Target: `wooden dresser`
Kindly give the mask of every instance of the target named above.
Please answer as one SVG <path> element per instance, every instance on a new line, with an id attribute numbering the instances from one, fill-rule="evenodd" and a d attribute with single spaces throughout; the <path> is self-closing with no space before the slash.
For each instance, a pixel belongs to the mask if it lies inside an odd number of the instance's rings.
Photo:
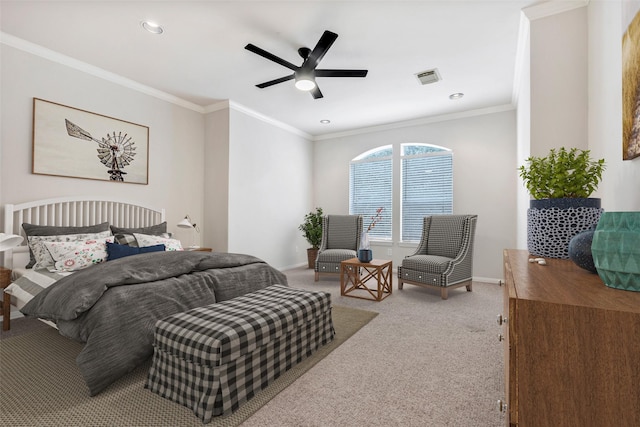
<path id="1" fill-rule="evenodd" d="M 501 334 L 505 347 L 505 399 L 500 406 L 507 414 L 507 425 L 522 427 L 569 426 L 573 427 L 640 426 L 640 293 L 614 289 L 605 286 L 599 276 L 577 267 L 571 260 L 547 259 L 547 266 L 528 262 L 528 252 L 520 250 L 504 250 L 504 312 L 497 318 L 503 329 Z"/>

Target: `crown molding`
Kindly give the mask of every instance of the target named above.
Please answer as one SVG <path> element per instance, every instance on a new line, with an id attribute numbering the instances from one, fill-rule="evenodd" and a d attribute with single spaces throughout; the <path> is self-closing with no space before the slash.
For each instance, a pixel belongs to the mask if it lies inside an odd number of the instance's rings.
<path id="1" fill-rule="evenodd" d="M 209 105 L 204 108 L 204 114 L 206 114 L 226 109 L 230 108 L 230 104 L 229 100 L 222 100 Z"/>
<path id="2" fill-rule="evenodd" d="M 586 6 L 589 4 L 589 0 L 576 0 L 572 1 L 562 0 L 553 0 L 533 5 L 522 9 L 522 11 L 527 18 L 531 21 L 543 18 L 565 12 Z"/>
<path id="3" fill-rule="evenodd" d="M 135 81 L 97 67 L 27 41 L 0 31 L 0 43 L 17 49 L 69 67 L 119 85 L 183 107 L 200 113 L 204 113 L 204 107 L 190 102 L 164 92 L 142 84 Z"/>
<path id="4" fill-rule="evenodd" d="M 314 141 L 318 141 L 351 136 L 362 134 L 396 129 L 434 123 L 460 119 L 490 114 L 514 110 L 514 106 L 510 104 L 505 104 L 497 106 L 478 109 L 461 112 L 427 117 L 416 119 L 362 128 L 341 132 L 320 135 L 313 138 Z"/>
<path id="5" fill-rule="evenodd" d="M 313 141 L 313 136 L 301 130 L 280 121 L 274 119 L 247 107 L 232 100 L 224 100 L 205 107 L 205 113 L 209 113 L 229 108 L 243 113 L 257 119 L 291 133 L 297 135 L 310 141 Z"/>

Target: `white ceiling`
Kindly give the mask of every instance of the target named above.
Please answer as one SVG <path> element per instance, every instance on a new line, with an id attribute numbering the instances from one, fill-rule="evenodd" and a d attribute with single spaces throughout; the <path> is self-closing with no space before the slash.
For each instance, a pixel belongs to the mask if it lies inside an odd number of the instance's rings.
<path id="1" fill-rule="evenodd" d="M 521 9 L 538 2 L 533 0 L 405 1 L 111 1 L 2 1 L 0 7 L 2 32 L 89 64 L 203 107 L 228 99 L 244 107 L 315 136 L 388 123 L 511 104 Z M 303 45 L 312 49 L 325 29 L 340 35 L 317 68 L 353 68 L 370 70 L 367 78 L 317 78 L 325 98 L 314 100 L 309 93 L 298 91 L 291 80 L 265 89 L 255 88 L 256 84 L 291 74 L 290 70 L 243 49 L 247 43 L 252 43 L 296 65 L 302 64 L 296 50 Z M 437 67 L 442 77 L 440 82 L 422 86 L 414 74 Z M 143 20 L 154 20 L 166 30 L 162 35 L 152 35 L 140 27 Z M 466 96 L 454 102 L 448 98 L 453 92 L 463 92 Z M 321 119 L 332 120 L 328 125 L 320 124 Z"/>

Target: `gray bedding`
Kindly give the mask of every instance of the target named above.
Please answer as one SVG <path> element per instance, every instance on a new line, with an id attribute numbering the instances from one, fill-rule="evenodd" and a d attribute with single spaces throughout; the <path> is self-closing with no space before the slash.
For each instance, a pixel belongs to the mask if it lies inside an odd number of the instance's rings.
<path id="1" fill-rule="evenodd" d="M 54 321 L 61 334 L 86 344 L 76 359 L 91 395 L 96 395 L 110 384 L 136 367 L 153 354 L 153 331 L 157 320 L 192 308 L 230 299 L 275 284 L 287 285 L 286 276 L 256 257 L 238 254 L 179 251 L 146 253 L 102 263 L 77 272 L 60 280 L 37 295 L 21 310 L 23 314 Z"/>

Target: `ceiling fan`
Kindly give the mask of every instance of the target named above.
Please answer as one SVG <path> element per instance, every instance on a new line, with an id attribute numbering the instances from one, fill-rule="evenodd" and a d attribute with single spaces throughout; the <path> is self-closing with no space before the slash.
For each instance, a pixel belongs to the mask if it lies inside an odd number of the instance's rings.
<path id="1" fill-rule="evenodd" d="M 323 96 L 318 86 L 315 81 L 315 77 L 366 77 L 368 70 L 319 69 L 316 68 L 321 60 L 338 37 L 338 35 L 330 31 L 325 31 L 313 50 L 306 47 L 302 47 L 298 49 L 298 53 L 304 60 L 301 66 L 297 66 L 262 49 L 250 43 L 245 46 L 246 49 L 252 52 L 292 70 L 293 74 L 256 85 L 259 88 L 264 88 L 290 80 L 295 79 L 295 86 L 301 90 L 310 91 L 314 99 L 322 98 Z"/>

